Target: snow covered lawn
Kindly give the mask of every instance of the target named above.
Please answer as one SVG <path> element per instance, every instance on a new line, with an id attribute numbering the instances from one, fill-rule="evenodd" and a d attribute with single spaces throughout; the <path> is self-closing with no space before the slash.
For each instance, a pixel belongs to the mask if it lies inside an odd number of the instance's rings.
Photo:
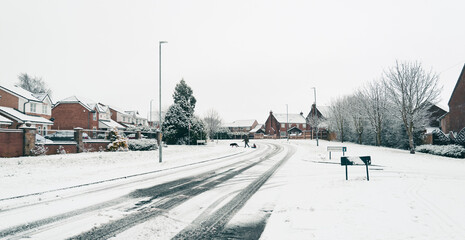
<path id="1" fill-rule="evenodd" d="M 58 155 L 31 157 L 7 158 L 0 158 L 0 199 L 26 194 L 56 189 L 99 181 L 136 174 L 179 166 L 203 160 L 221 157 L 242 152 L 243 148 L 232 149 L 224 141 L 216 145 L 216 141 L 205 146 L 170 146 L 163 149 L 164 162 L 160 164 L 158 158 L 158 151 L 102 152 Z"/>
<path id="2" fill-rule="evenodd" d="M 345 143 L 321 141 L 317 148 L 315 141 L 292 141 L 288 144 L 299 146 L 299 151 L 292 160 L 288 162 L 276 177 L 286 182 L 274 211 L 269 220 L 261 239 L 463 239 L 465 235 L 465 176 L 465 160 L 436 156 L 420 153 L 413 155 L 406 151 Z M 370 181 L 366 181 L 365 166 L 349 166 L 349 181 L 345 180 L 345 167 L 333 163 L 340 163 L 341 153 L 332 153 L 332 161 L 328 156 L 326 146 L 347 146 L 346 156 L 359 156 L 370 155 L 372 160 L 370 171 Z"/>

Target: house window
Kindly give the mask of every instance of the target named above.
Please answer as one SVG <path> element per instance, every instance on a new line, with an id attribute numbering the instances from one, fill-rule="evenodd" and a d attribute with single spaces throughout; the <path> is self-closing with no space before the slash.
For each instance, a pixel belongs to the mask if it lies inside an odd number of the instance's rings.
<path id="1" fill-rule="evenodd" d="M 96 121 L 97 119 L 97 113 L 93 113 L 93 120 Z"/>
<path id="2" fill-rule="evenodd" d="M 41 126 L 38 126 L 38 134 L 41 135 L 42 135 L 42 131 Z"/>
<path id="3" fill-rule="evenodd" d="M 42 105 L 42 112 L 43 114 L 47 114 L 47 105 Z"/>
<path id="4" fill-rule="evenodd" d="M 303 128 L 306 128 L 306 124 L 303 124 Z"/>
<path id="5" fill-rule="evenodd" d="M 126 122 L 126 117 L 123 116 L 123 122 Z"/>
<path id="6" fill-rule="evenodd" d="M 36 112 L 36 103 L 31 103 L 30 106 L 30 112 Z"/>
<path id="7" fill-rule="evenodd" d="M 283 122 L 281 125 L 281 128 L 285 128 L 285 124 Z"/>
<path id="8" fill-rule="evenodd" d="M 44 136 L 47 135 L 47 129 L 44 125 L 43 130 L 43 134 Z"/>

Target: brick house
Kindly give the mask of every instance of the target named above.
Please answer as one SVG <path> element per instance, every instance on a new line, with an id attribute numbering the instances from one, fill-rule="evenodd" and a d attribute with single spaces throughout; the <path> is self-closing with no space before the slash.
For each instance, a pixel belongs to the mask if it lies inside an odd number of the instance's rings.
<path id="1" fill-rule="evenodd" d="M 57 102 L 52 110 L 52 117 L 54 120 L 54 124 L 53 129 L 60 130 L 71 130 L 78 127 L 85 129 L 96 130 L 104 130 L 113 127 L 113 125 L 118 126 L 111 118 L 111 113 L 109 107 L 91 100 L 76 96 L 72 96 Z"/>
<path id="2" fill-rule="evenodd" d="M 53 103 L 50 97 L 47 93 L 43 93 L 35 94 L 15 85 L 2 84 L 0 87 L 0 105 L 2 108 L 2 115 L 12 121 L 12 124 L 8 128 L 17 128 L 22 124 L 26 122 L 31 122 L 32 126 L 37 128 L 39 135 L 50 130 L 53 123 L 48 120 L 51 118 L 51 110 Z"/>
<path id="3" fill-rule="evenodd" d="M 265 123 L 265 134 L 269 135 L 273 135 L 279 138 L 287 137 L 287 131 L 290 134 L 300 134 L 305 131 L 309 129 L 306 119 L 303 115 L 303 113 L 297 114 L 275 114 L 271 110 L 269 116 Z"/>
<path id="4" fill-rule="evenodd" d="M 310 111 L 306 118 L 309 128 L 312 132 L 312 138 L 316 138 L 315 126 L 317 125 L 318 126 L 319 134 L 320 138 L 326 138 L 328 133 L 328 126 L 327 119 L 330 113 L 330 107 L 326 106 L 318 106 L 317 108 L 316 104 L 312 104 L 311 110 Z"/>
<path id="5" fill-rule="evenodd" d="M 456 132 L 460 132 L 465 126 L 465 65 L 464 65 L 448 103 L 449 108 L 449 112 L 440 118 L 441 124 L 441 128 L 444 133 L 447 133 L 451 131 Z"/>
<path id="6" fill-rule="evenodd" d="M 227 123 L 223 125 L 223 127 L 227 127 L 235 138 L 240 138 L 245 135 L 250 135 L 250 131 L 255 128 L 258 124 L 257 120 L 251 119 L 253 120 L 237 120 L 230 123 Z"/>

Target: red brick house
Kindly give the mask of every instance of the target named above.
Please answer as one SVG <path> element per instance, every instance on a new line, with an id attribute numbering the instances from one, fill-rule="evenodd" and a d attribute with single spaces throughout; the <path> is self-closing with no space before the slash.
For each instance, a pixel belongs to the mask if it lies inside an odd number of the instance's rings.
<path id="1" fill-rule="evenodd" d="M 91 100 L 75 96 L 71 96 L 56 103 L 52 111 L 52 117 L 54 121 L 53 129 L 62 130 L 71 130 L 78 127 L 85 129 L 96 130 L 109 128 L 106 123 L 111 124 L 111 113 L 108 107 Z"/>
<path id="2" fill-rule="evenodd" d="M 441 122 L 441 128 L 444 133 L 447 133 L 451 131 L 458 132 L 462 130 L 465 126 L 465 65 L 464 65 L 455 87 L 448 103 L 449 108 L 449 112 L 442 117 Z"/>
<path id="3" fill-rule="evenodd" d="M 275 114 L 271 110 L 269 116 L 265 123 L 265 134 L 270 135 L 277 136 L 275 137 L 282 138 L 287 137 L 287 131 L 290 134 L 299 134 L 310 129 L 305 118 L 302 113 L 298 114 Z"/>
<path id="4" fill-rule="evenodd" d="M 2 84 L 0 87 L 0 105 L 2 108 L 0 115 L 7 118 L 12 121 L 8 128 L 19 128 L 23 123 L 30 122 L 32 127 L 36 127 L 39 134 L 44 134 L 49 130 L 53 124 L 49 119 L 51 118 L 51 108 L 53 103 L 49 95 L 45 93 L 34 94 L 15 85 Z"/>

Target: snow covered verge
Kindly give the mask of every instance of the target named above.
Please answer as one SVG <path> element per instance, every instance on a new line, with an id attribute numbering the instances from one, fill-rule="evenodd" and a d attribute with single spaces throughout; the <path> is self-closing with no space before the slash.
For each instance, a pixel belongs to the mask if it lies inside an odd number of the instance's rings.
<path id="1" fill-rule="evenodd" d="M 299 151 L 293 159 L 287 163 L 276 177 L 280 177 L 286 182 L 282 188 L 280 197 L 260 239 L 462 239 L 465 234 L 465 204 L 465 160 L 437 156 L 421 153 L 411 154 L 407 151 L 380 147 L 358 145 L 350 143 L 319 141 L 321 146 L 317 147 L 315 141 L 292 141 L 288 144 L 299 146 Z M 371 156 L 372 164 L 369 168 L 370 181 L 366 181 L 366 171 L 364 166 L 348 166 L 349 181 L 345 181 L 345 168 L 339 164 L 342 153 L 333 153 L 330 161 L 326 146 L 347 146 L 346 156 Z"/>
<path id="2" fill-rule="evenodd" d="M 159 151 L 153 151 L 104 152 L 97 152 L 73 154 L 48 155 L 44 156 L 9 158 L 0 158 L 0 195 L 0 199 L 15 196 L 56 189 L 99 181 L 179 166 L 203 160 L 234 154 L 243 151 L 243 148 L 233 149 L 226 142 L 210 143 L 204 146 L 179 146 L 173 145 L 163 149 L 163 162 L 159 164 Z"/>

